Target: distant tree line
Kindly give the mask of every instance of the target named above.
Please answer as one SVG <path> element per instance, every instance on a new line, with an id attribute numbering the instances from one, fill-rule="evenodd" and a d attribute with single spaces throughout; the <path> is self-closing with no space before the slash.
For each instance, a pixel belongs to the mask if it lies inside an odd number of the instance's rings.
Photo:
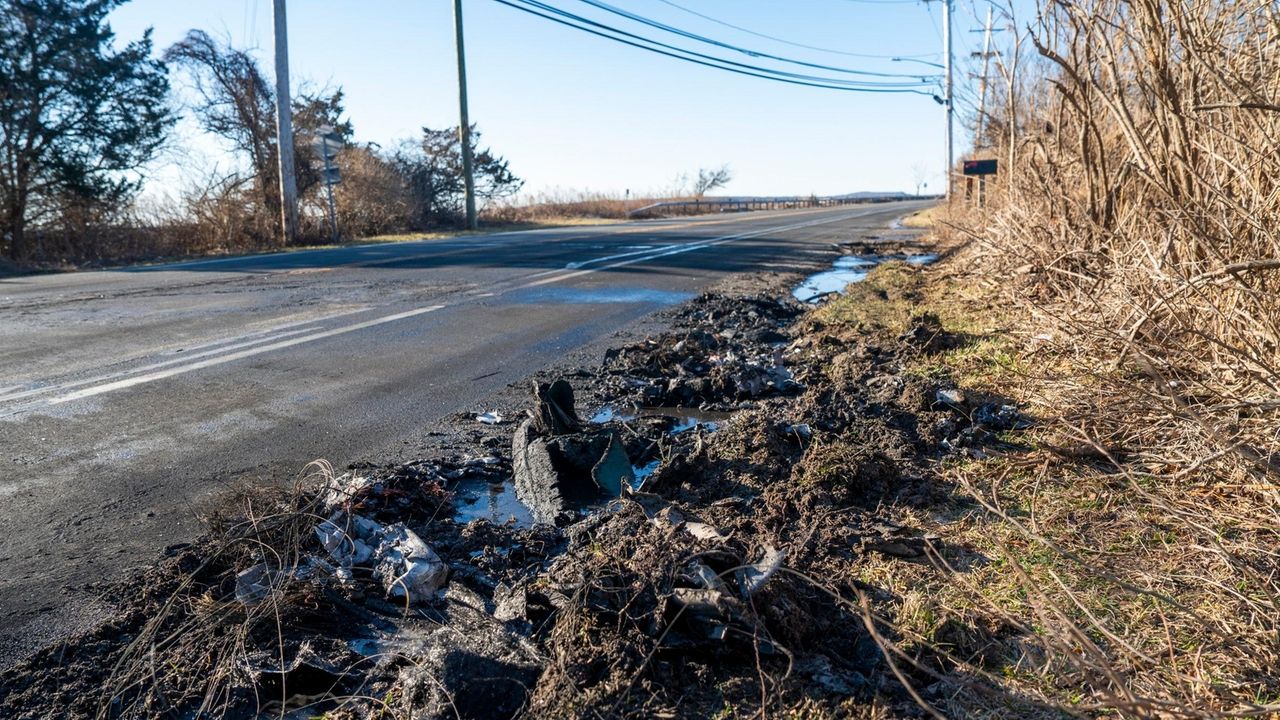
<path id="1" fill-rule="evenodd" d="M 106 17 L 126 0 L 0 0 L 0 256 L 20 262 L 119 256 L 133 249 L 178 253 L 280 245 L 280 201 L 273 86 L 254 57 L 197 29 L 153 59 L 151 32 L 118 48 Z M 337 158 L 344 180 L 334 190 L 340 228 L 351 236 L 417 230 L 458 223 L 463 201 L 462 153 L 457 128 L 423 128 L 421 135 L 386 148 L 350 143 L 354 129 L 345 112 L 342 88 L 298 91 L 292 103 L 302 242 L 326 237 L 321 158 L 313 142 L 323 126 L 349 142 Z M 141 172 L 163 148 L 177 117 L 170 88 L 170 72 L 179 71 L 195 98 L 190 110 L 204 130 L 224 141 L 241 162 L 235 169 L 210 173 L 185 190 L 178 206 L 142 219 L 129 206 L 142 184 Z M 509 197 L 523 186 L 505 159 L 480 146 L 480 133 L 472 128 L 477 192 L 483 202 Z"/>

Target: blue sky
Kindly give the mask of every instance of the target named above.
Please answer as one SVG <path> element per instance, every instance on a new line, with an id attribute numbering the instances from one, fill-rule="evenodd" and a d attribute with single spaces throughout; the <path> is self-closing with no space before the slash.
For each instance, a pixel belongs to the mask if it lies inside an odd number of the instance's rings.
<path id="1" fill-rule="evenodd" d="M 834 194 L 863 190 L 913 190 L 917 175 L 926 175 L 931 190 L 941 185 L 944 119 L 941 106 L 922 94 L 878 95 L 795 87 L 735 75 L 658 56 L 566 28 L 487 0 L 464 0 L 471 117 L 483 133 L 484 143 L 507 158 L 530 192 L 558 188 L 643 193 L 668 187 L 679 173 L 728 163 L 735 178 L 724 192 L 735 194 Z M 290 63 L 293 81 L 343 87 L 358 140 L 386 144 L 415 134 L 420 126 L 442 127 L 457 124 L 457 100 L 450 0 L 383 1 L 289 0 Z M 750 30 L 809 45 L 869 55 L 907 55 L 941 61 L 939 3 L 846 0 L 672 0 L 685 7 Z M 195 27 L 255 50 L 269 74 L 271 66 L 271 0 L 131 0 L 109 18 L 122 42 L 153 26 L 158 53 Z M 609 0 L 612 5 L 736 45 L 811 62 L 884 72 L 931 73 L 937 70 L 924 64 L 845 56 L 789 46 L 717 25 L 655 0 Z M 183 168 L 227 163 L 214 145 L 187 124 L 177 144 L 194 149 L 201 162 L 178 154 L 156 164 L 153 186 L 178 183 Z M 744 62 L 765 62 L 632 25 L 575 0 L 549 0 L 557 6 L 650 36 Z M 962 1 L 955 12 L 956 56 L 959 61 L 980 45 L 976 6 Z M 960 61 L 957 84 L 971 83 Z"/>

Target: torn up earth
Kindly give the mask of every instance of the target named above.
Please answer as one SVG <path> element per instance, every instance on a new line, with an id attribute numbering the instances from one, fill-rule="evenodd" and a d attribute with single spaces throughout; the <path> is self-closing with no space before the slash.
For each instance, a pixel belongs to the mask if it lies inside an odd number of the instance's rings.
<path id="1" fill-rule="evenodd" d="M 0 715 L 7 717 L 410 717 L 414 718 L 693 717 L 921 715 L 903 681 L 944 694 L 930 676 L 951 663 L 943 655 L 894 658 L 895 639 L 877 619 L 899 603 L 860 570 L 867 557 L 908 565 L 981 563 L 971 552 L 913 527 L 910 513 L 952 493 L 934 470 L 938 460 L 985 452 L 1026 421 L 1015 408 L 967 396 L 946 380 L 904 373 L 903 362 L 960 341 L 926 316 L 901 336 L 823 328 L 790 293 L 791 278 L 756 278 L 749 291 L 708 293 L 675 311 L 671 331 L 609 351 L 600 366 L 540 379 L 530 388 L 521 417 L 491 412 L 462 418 L 475 440 L 470 452 L 390 467 L 357 467 L 341 473 L 317 463 L 299 487 L 257 494 L 237 512 L 212 518 L 209 536 L 195 544 L 176 546 L 129 582 L 99 588 L 119 610 L 112 621 L 66 645 L 47 649 L 0 676 Z M 469 510 L 477 486 L 505 500 L 512 512 L 483 515 Z M 652 407 L 713 410 L 717 420 L 688 422 Z M 582 398 L 607 401 L 608 408 L 583 406 Z"/>

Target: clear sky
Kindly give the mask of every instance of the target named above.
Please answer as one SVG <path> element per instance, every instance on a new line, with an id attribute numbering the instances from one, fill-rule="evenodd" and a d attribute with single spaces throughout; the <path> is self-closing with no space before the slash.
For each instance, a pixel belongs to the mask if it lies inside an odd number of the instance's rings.
<path id="1" fill-rule="evenodd" d="M 558 188 L 643 193 L 668 187 L 677 174 L 728 163 L 735 179 L 723 192 L 734 194 L 836 194 L 865 190 L 914 190 L 918 175 L 926 176 L 930 189 L 941 189 L 944 114 L 941 106 L 926 95 L 853 93 L 791 86 L 736 75 L 667 58 L 565 28 L 488 0 L 464 0 L 471 117 L 483 133 L 483 143 L 507 158 L 530 192 Z M 458 122 L 451 0 L 289 0 L 289 46 L 292 81 L 343 87 L 358 140 L 387 144 L 415 134 L 420 126 L 445 127 Z M 941 62 L 940 4 L 875 0 L 671 0 L 710 17 L 797 43 L 858 54 L 914 56 L 926 62 Z M 271 73 L 272 25 L 271 0 L 131 0 L 109 18 L 121 42 L 153 26 L 157 53 L 196 27 L 256 51 L 267 74 Z M 608 0 L 612 5 L 741 47 L 826 65 L 895 73 L 935 73 L 927 64 L 848 56 L 791 46 L 712 23 L 657 0 Z M 546 0 L 555 6 L 651 37 L 743 62 L 785 66 L 644 28 L 575 0 Z M 981 45 L 975 7 L 958 1 L 955 14 L 957 85 L 971 85 L 964 59 Z M 180 143 L 199 148 L 207 161 L 218 160 L 211 144 L 187 127 Z M 175 167 L 156 167 L 153 176 L 173 183 Z M 840 77 L 838 73 L 791 67 L 793 71 Z M 958 131 L 957 154 L 966 146 Z"/>

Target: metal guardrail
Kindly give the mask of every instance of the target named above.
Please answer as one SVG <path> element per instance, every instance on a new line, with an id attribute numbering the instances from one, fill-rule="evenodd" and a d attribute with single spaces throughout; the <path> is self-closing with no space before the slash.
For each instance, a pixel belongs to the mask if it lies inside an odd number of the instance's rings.
<path id="1" fill-rule="evenodd" d="M 932 199 L 937 196 L 896 195 L 848 197 L 815 197 L 731 198 L 706 198 L 683 201 L 670 201 L 655 203 L 628 212 L 628 217 L 661 217 L 664 210 L 682 209 L 696 213 L 734 212 L 840 206 L 844 205 L 889 202 L 907 200 Z"/>

